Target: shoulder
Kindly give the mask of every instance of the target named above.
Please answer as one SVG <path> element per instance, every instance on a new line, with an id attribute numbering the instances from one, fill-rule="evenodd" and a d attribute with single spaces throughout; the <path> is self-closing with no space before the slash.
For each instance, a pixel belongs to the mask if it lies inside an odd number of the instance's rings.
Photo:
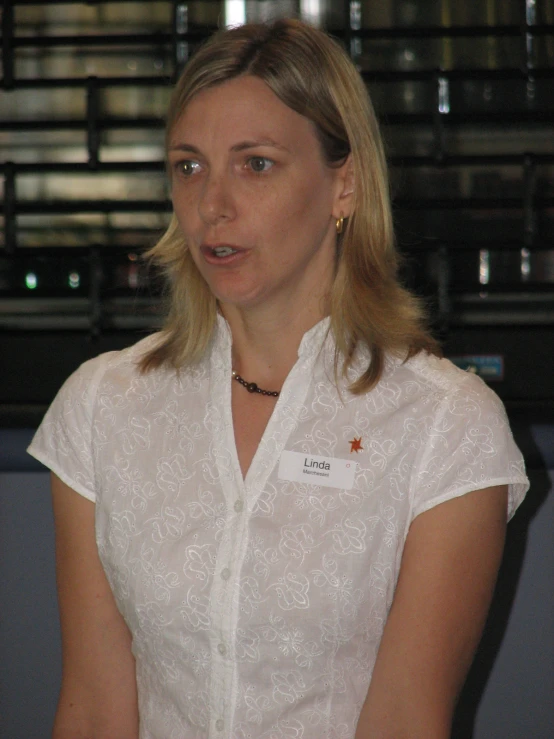
<path id="1" fill-rule="evenodd" d="M 396 365 L 391 372 L 400 383 L 414 384 L 413 399 L 409 409 L 409 418 L 405 424 L 406 438 L 419 449 L 412 477 L 416 500 L 416 514 L 443 501 L 473 490 L 509 484 L 508 514 L 512 514 L 521 501 L 528 487 L 523 458 L 513 439 L 504 405 L 495 392 L 480 378 L 474 374 L 459 369 L 448 360 L 422 354 Z"/>
<path id="2" fill-rule="evenodd" d="M 440 440 L 447 442 L 450 449 L 483 441 L 484 439 L 495 440 L 495 445 L 503 446 L 504 438 L 511 438 L 507 416 L 503 403 L 495 392 L 477 375 L 460 369 L 447 359 L 421 354 L 401 363 L 397 363 L 391 374 L 403 388 L 405 398 L 410 400 L 409 417 L 416 422 L 431 447 L 436 447 Z M 481 450 L 485 450 L 486 444 L 479 443 Z"/>
<path id="3" fill-rule="evenodd" d="M 442 390 L 447 392 L 469 379 L 481 382 L 477 376 L 458 368 L 449 359 L 428 354 L 423 351 L 403 361 L 399 359 L 388 359 L 392 371 L 398 374 L 405 373 L 407 377 L 412 377 L 427 385 L 432 389 Z"/>
<path id="4" fill-rule="evenodd" d="M 465 403 L 479 403 L 481 410 L 488 410 L 494 413 L 504 414 L 504 406 L 495 392 L 477 375 L 460 369 L 449 360 L 422 352 L 404 361 L 388 357 L 383 379 L 384 381 L 391 380 L 401 385 L 405 388 L 411 388 L 411 392 L 417 396 L 434 398 L 436 404 L 450 406 L 454 408 Z"/>
<path id="5" fill-rule="evenodd" d="M 124 349 L 102 353 L 82 363 L 72 374 L 66 382 L 75 385 L 88 384 L 92 383 L 97 386 L 101 382 L 107 379 L 120 377 L 130 379 L 142 375 L 139 365 L 144 355 L 154 347 L 159 339 L 159 334 L 152 334 L 142 339 L 136 343 Z"/>
<path id="6" fill-rule="evenodd" d="M 143 339 L 131 346 L 121 350 L 102 353 L 82 363 L 65 381 L 56 396 L 50 410 L 62 415 L 73 414 L 80 409 L 89 416 L 100 388 L 110 388 L 114 391 L 118 388 L 127 388 L 137 381 L 141 376 L 139 363 L 143 355 L 153 346 L 158 339 L 158 334 L 153 334 Z"/>
<path id="7" fill-rule="evenodd" d="M 497 395 L 477 376 L 460 369 L 447 359 L 422 353 L 407 359 L 390 354 L 386 355 L 382 374 L 376 385 L 364 395 L 358 397 L 373 413 L 377 413 L 383 422 L 389 420 L 397 426 L 403 419 L 412 426 L 415 421 L 428 422 L 444 413 L 449 408 L 454 412 L 473 407 L 476 412 L 480 410 L 491 413 L 500 417 L 504 417 L 504 407 Z"/>
<path id="8" fill-rule="evenodd" d="M 153 341 L 157 341 L 155 334 L 124 350 L 104 353 L 83 363 L 65 382 L 50 406 L 28 450 L 32 455 L 56 473 L 63 482 L 90 500 L 96 500 L 96 475 L 94 465 L 95 455 L 101 443 L 106 443 L 105 429 L 111 425 L 117 424 L 117 412 L 126 405 L 121 401 L 130 388 L 137 387 L 142 381 L 138 362 Z"/>

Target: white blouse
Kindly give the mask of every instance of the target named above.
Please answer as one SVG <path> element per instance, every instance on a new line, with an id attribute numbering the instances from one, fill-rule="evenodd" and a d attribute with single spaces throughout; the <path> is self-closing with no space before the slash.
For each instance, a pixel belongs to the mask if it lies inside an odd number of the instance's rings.
<path id="1" fill-rule="evenodd" d="M 194 369 L 177 373 L 166 368 L 139 375 L 135 362 L 156 339 L 152 336 L 123 351 L 104 354 L 82 365 L 66 382 L 48 412 L 29 451 L 80 494 L 96 503 L 96 534 L 100 557 L 119 608 L 132 633 L 138 683 L 141 739 L 353 739 L 395 588 L 408 527 L 417 515 L 444 501 L 492 485 L 509 484 L 509 517 L 520 503 L 528 487 L 522 457 L 514 444 L 500 400 L 481 380 L 454 367 L 450 362 L 422 354 L 405 362 L 388 358 L 381 382 L 365 396 L 352 396 L 343 385 L 339 394 L 333 382 L 333 345 L 327 318 L 306 333 L 245 480 L 241 474 L 234 439 L 231 409 L 231 337 L 226 322 L 220 318 L 207 357 Z M 367 366 L 367 356 L 359 355 L 351 380 Z"/>

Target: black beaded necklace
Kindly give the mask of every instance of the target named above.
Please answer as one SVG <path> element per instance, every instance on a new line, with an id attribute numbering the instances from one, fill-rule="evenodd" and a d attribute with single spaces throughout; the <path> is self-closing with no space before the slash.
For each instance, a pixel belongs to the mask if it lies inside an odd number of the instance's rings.
<path id="1" fill-rule="evenodd" d="M 279 391 L 270 391 L 259 388 L 256 383 L 249 383 L 245 380 L 237 373 L 234 371 L 232 371 L 232 375 L 234 379 L 247 389 L 248 392 L 261 394 L 266 396 L 277 397 L 279 396 Z"/>

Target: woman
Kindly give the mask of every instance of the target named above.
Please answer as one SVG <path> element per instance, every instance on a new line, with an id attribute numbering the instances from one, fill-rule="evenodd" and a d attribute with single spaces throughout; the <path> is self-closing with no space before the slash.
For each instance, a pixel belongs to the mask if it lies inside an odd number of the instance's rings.
<path id="1" fill-rule="evenodd" d="M 221 32 L 189 62 L 174 94 L 167 122 L 167 153 L 175 218 L 151 256 L 167 268 L 173 298 L 165 330 L 122 352 L 103 355 L 83 365 L 62 388 L 30 448 L 52 470 L 64 667 L 54 738 L 181 739 L 272 737 L 364 739 L 448 736 L 455 701 L 479 639 L 502 553 L 505 525 L 527 489 L 522 459 L 511 437 L 500 402 L 479 379 L 438 358 L 435 343 L 425 331 L 417 301 L 398 285 L 385 166 L 377 125 L 361 79 L 342 50 L 321 32 L 291 20 Z"/>

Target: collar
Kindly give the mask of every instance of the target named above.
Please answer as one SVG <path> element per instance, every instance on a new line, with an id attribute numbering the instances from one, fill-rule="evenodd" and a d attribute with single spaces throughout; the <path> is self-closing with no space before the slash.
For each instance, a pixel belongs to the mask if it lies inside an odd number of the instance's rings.
<path id="1" fill-rule="evenodd" d="M 303 336 L 298 349 L 298 359 L 306 359 L 312 356 L 321 349 L 329 331 L 330 321 L 330 317 L 326 316 L 306 332 Z M 218 313 L 216 319 L 214 342 L 215 349 L 222 352 L 230 350 L 232 344 L 232 334 L 228 323 L 224 317 Z"/>

